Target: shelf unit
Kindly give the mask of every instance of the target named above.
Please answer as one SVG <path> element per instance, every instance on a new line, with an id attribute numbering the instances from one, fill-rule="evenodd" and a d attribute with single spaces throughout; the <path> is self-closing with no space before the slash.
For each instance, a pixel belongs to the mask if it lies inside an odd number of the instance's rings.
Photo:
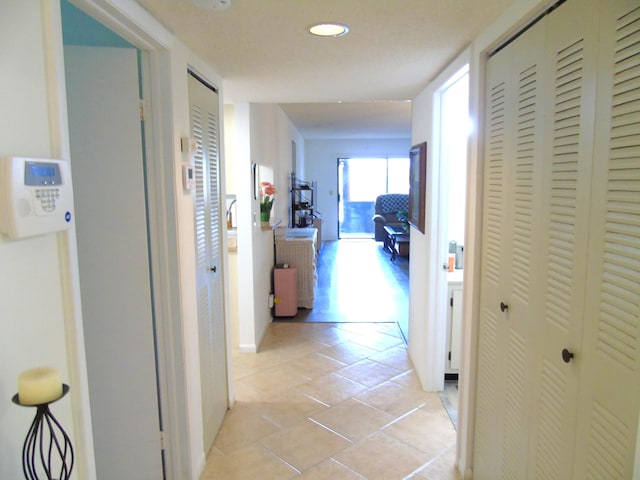
<path id="1" fill-rule="evenodd" d="M 290 224 L 291 228 L 304 228 L 313 226 L 313 222 L 317 215 L 315 213 L 315 204 L 316 182 L 306 182 L 296 178 L 292 174 L 290 182 Z"/>

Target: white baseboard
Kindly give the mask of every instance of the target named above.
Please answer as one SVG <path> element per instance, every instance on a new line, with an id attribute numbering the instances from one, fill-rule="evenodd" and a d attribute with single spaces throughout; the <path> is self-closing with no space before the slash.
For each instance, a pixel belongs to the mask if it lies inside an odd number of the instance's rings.
<path id="1" fill-rule="evenodd" d="M 257 353 L 257 346 L 254 344 L 240 344 L 237 350 L 241 353 Z"/>

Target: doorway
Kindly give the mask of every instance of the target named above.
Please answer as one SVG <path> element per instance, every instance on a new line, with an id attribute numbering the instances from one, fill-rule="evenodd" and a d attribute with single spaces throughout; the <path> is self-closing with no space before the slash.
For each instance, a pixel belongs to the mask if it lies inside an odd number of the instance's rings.
<path id="1" fill-rule="evenodd" d="M 138 110 L 138 66 L 136 49 L 128 48 L 67 46 L 64 51 L 68 94 L 68 109 L 78 245 L 78 256 L 89 387 L 97 472 L 99 476 L 164 478 L 163 454 L 160 441 L 161 421 L 157 383 L 155 329 L 148 235 L 146 192 L 140 121 Z"/>
<path id="2" fill-rule="evenodd" d="M 439 243 L 438 251 L 448 268 L 446 276 L 446 287 L 439 290 L 445 293 L 437 299 L 445 306 L 437 311 L 444 312 L 446 324 L 446 339 L 443 402 L 455 424 L 457 424 L 458 377 L 460 372 L 462 317 L 462 299 L 466 210 L 466 190 L 467 146 L 469 131 L 469 82 L 468 65 L 465 65 L 448 80 L 436 93 L 436 114 L 439 118 L 437 135 L 437 140 L 440 169 L 440 184 L 447 187 L 440 190 L 439 199 L 440 218 L 438 235 Z"/>
<path id="3" fill-rule="evenodd" d="M 372 220 L 376 196 L 387 193 L 408 193 L 409 187 L 409 157 L 353 157 L 353 158 L 338 158 L 338 239 L 355 238 L 374 238 L 374 224 Z"/>
<path id="4" fill-rule="evenodd" d="M 99 477 L 138 478 L 165 478 L 167 473 L 161 439 L 163 424 L 159 388 L 156 318 L 150 238 L 149 209 L 143 127 L 140 114 L 142 67 L 147 58 L 146 54 L 68 2 L 61 3 L 71 160 L 73 174 L 79 273 L 96 470 Z"/>

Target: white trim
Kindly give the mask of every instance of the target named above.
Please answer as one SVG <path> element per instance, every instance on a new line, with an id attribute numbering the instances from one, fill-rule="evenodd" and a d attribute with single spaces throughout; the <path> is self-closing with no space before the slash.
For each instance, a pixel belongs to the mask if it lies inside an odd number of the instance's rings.
<path id="1" fill-rule="evenodd" d="M 414 101 L 412 133 L 412 144 L 416 144 L 426 139 L 428 143 L 426 216 L 427 230 L 425 236 L 412 229 L 411 236 L 412 248 L 424 252 L 424 265 L 417 265 L 418 254 L 410 260 L 410 297 L 409 352 L 421 384 L 426 391 L 438 391 L 444 388 L 446 330 L 446 298 L 447 294 L 446 273 L 442 268 L 442 259 L 439 251 L 438 226 L 441 212 L 439 207 L 440 165 L 434 153 L 441 147 L 437 135 L 440 112 L 436 105 L 439 101 L 438 91 L 442 90 L 465 65 L 469 64 L 470 50 L 466 49 L 448 66 L 435 79 Z M 431 117 L 428 123 L 421 124 L 418 116 L 421 109 L 430 112 Z"/>
<path id="2" fill-rule="evenodd" d="M 145 50 L 153 51 L 168 50 L 174 42 L 174 36 L 167 30 L 158 24 L 156 19 L 136 2 L 129 0 L 68 0 L 73 4 L 109 28 L 136 47 Z"/>
<path id="3" fill-rule="evenodd" d="M 240 344 L 237 350 L 241 353 L 257 353 L 257 346 L 254 344 Z"/>
<path id="4" fill-rule="evenodd" d="M 162 114 L 169 106 L 159 93 L 163 84 L 170 76 L 170 66 L 158 54 L 143 52 L 143 59 L 148 56 L 148 62 L 143 62 L 143 87 L 145 102 L 152 104 L 150 121 L 145 121 L 145 135 L 148 175 L 147 192 L 150 213 L 149 218 L 151 258 L 154 290 L 154 301 L 157 335 L 158 374 L 161 404 L 161 414 L 166 439 L 165 450 L 165 465 L 167 478 L 178 478 L 190 471 L 191 445 L 189 431 L 187 389 L 186 375 L 182 360 L 184 356 L 184 338 L 181 322 L 171 321 L 181 317 L 178 256 L 174 254 L 178 249 L 178 240 L 176 232 L 178 225 L 175 208 L 175 183 L 173 179 L 173 160 L 169 134 L 161 134 L 172 130 L 171 116 Z"/>
<path id="5" fill-rule="evenodd" d="M 83 453 L 76 456 L 75 468 L 79 477 L 94 480 L 96 475 L 92 426 L 88 385 L 81 302 L 79 272 L 75 226 L 74 220 L 70 229 L 56 235 L 63 298 L 64 318 L 69 383 L 73 386 L 71 393 L 73 424 L 73 437 L 77 452 Z M 67 115 L 60 5 L 56 2 L 41 0 L 41 5 L 43 32 L 43 42 L 45 50 L 45 64 L 49 118 L 51 151 L 55 157 L 69 159 L 70 148 Z"/>

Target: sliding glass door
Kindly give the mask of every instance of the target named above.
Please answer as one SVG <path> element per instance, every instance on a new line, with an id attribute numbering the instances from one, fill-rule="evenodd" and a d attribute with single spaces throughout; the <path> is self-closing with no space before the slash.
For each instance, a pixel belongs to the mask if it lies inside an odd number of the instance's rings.
<path id="1" fill-rule="evenodd" d="M 338 204 L 339 238 L 372 238 L 374 233 L 374 224 L 372 220 L 376 196 L 387 193 L 408 193 L 409 183 L 409 158 L 389 158 L 385 157 L 373 158 L 362 158 L 344 158 L 338 159 Z"/>

